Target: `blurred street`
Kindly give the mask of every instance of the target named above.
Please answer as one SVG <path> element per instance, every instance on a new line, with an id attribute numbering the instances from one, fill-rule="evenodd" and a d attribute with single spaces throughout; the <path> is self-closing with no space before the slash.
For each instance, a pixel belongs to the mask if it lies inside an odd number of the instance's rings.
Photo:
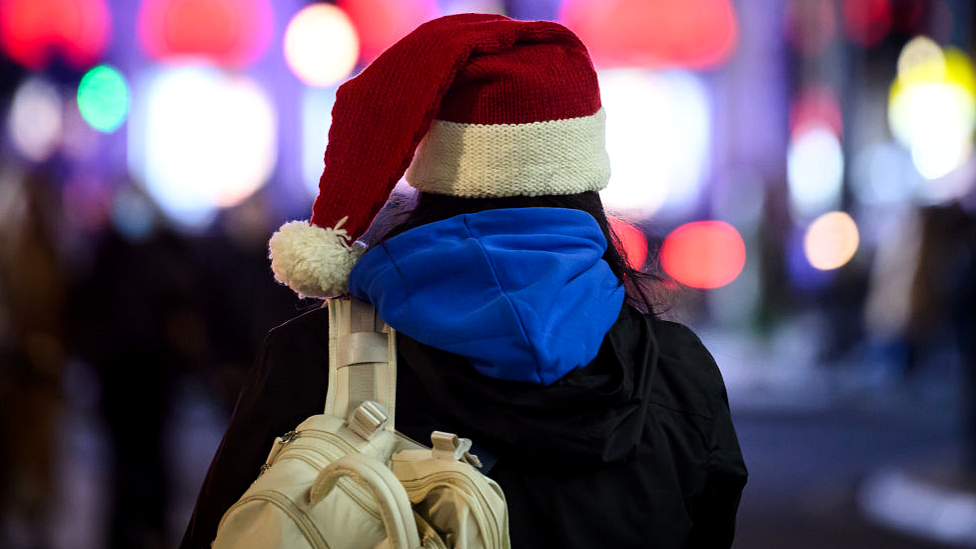
<path id="1" fill-rule="evenodd" d="M 751 475 L 741 503 L 735 548 L 787 547 L 805 549 L 976 547 L 976 489 L 968 492 L 969 501 L 953 501 L 965 450 L 960 439 L 964 430 L 963 393 L 959 365 L 952 360 L 930 361 L 908 377 L 867 360 L 847 360 L 832 364 L 805 364 L 803 347 L 794 347 L 794 354 L 775 354 L 757 362 L 755 357 L 763 356 L 754 345 L 731 336 L 705 332 L 701 336 L 723 368 L 740 445 Z M 944 493 L 932 479 L 948 480 Z M 935 500 L 926 508 L 922 499 Z"/>
<path id="2" fill-rule="evenodd" d="M 939 402 L 928 402 L 893 392 L 873 396 L 891 406 L 888 410 L 867 410 L 853 402 L 844 407 L 819 411 L 733 411 L 741 446 L 750 470 L 750 479 L 740 507 L 736 548 L 789 547 L 799 549 L 844 549 L 950 547 L 935 540 L 897 531 L 867 517 L 862 491 L 871 477 L 891 467 L 908 469 L 951 463 L 957 450 L 957 420 L 951 412 L 938 414 L 918 414 L 920 407 L 939 407 Z"/>

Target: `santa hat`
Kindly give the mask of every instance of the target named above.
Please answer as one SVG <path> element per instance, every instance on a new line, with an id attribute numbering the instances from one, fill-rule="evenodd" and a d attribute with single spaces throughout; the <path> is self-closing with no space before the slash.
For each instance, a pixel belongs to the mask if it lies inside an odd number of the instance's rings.
<path id="1" fill-rule="evenodd" d="M 604 121 L 596 75 L 585 47 L 573 33 L 559 24 L 545 21 L 520 22 L 500 15 L 460 14 L 426 22 L 391 47 L 354 78 L 338 87 L 319 190 L 310 221 L 292 221 L 282 226 L 270 239 L 270 255 L 275 278 L 303 296 L 326 297 L 347 293 L 349 272 L 364 250 L 355 240 L 365 232 L 405 171 L 408 183 L 419 191 L 463 197 L 494 197 L 574 194 L 604 188 L 610 176 L 604 140 Z"/>

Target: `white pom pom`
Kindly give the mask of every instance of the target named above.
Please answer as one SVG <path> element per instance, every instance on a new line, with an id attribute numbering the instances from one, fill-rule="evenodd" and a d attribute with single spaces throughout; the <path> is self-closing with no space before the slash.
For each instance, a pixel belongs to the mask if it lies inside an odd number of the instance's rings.
<path id="1" fill-rule="evenodd" d="M 348 277 L 352 268 L 365 251 L 365 247 L 358 243 L 350 243 L 348 233 L 341 227 L 346 219 L 342 218 L 333 229 L 313 225 L 306 221 L 292 221 L 284 224 L 272 236 L 269 242 L 271 266 L 277 281 L 288 286 L 302 297 L 329 297 L 346 294 L 348 290 Z"/>

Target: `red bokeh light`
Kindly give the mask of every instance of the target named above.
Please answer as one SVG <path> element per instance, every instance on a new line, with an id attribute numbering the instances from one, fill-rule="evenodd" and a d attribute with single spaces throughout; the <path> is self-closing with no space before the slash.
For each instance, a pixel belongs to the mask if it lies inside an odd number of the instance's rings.
<path id="1" fill-rule="evenodd" d="M 339 0 L 338 5 L 347 13 L 357 30 L 360 40 L 360 62 L 369 63 L 390 46 L 424 22 L 437 17 L 438 9 L 434 0 Z"/>
<path id="2" fill-rule="evenodd" d="M 671 66 L 694 68 L 709 68 L 720 64 L 728 59 L 734 50 L 737 39 L 737 23 L 732 3 L 728 0 L 683 0 L 679 2 L 671 0 L 567 0 L 560 11 L 559 20 L 578 34 L 587 47 L 597 66 L 637 66 L 648 67 Z"/>
<path id="3" fill-rule="evenodd" d="M 872 46 L 881 41 L 891 29 L 893 16 L 890 0 L 845 0 L 843 7 L 845 32 L 851 41 L 863 46 Z"/>
<path id="4" fill-rule="evenodd" d="M 0 0 L 0 45 L 8 56 L 16 62 L 30 69 L 37 70 L 45 68 L 56 54 L 60 55 L 69 66 L 78 69 L 87 68 L 98 60 L 107 46 L 111 28 L 110 13 L 103 0 Z"/>
<path id="5" fill-rule="evenodd" d="M 791 136 L 795 136 L 812 127 L 825 127 L 831 130 L 836 136 L 842 136 L 843 120 L 838 98 L 831 88 L 825 85 L 807 86 L 794 98 L 790 107 L 789 117 Z"/>
<path id="6" fill-rule="evenodd" d="M 220 64 L 244 66 L 256 60 L 265 50 L 270 40 L 272 29 L 272 9 L 268 0 L 146 0 L 141 7 L 138 24 L 139 36 L 147 53 L 154 58 L 164 60 L 187 56 L 204 56 Z"/>
<path id="7" fill-rule="evenodd" d="M 700 221 L 686 224 L 677 228 L 668 235 L 662 245 L 660 257 L 661 265 L 667 274 L 680 283 L 690 287 L 707 289 L 721 287 L 733 281 L 740 273 L 745 263 L 745 244 L 736 229 L 728 223 L 717 221 Z"/>
<path id="8" fill-rule="evenodd" d="M 609 217 L 610 226 L 614 234 L 618 238 L 623 249 L 619 250 L 627 263 L 631 268 L 639 270 L 644 266 L 648 253 L 648 249 L 646 237 L 641 230 L 629 223 L 620 219 Z"/>

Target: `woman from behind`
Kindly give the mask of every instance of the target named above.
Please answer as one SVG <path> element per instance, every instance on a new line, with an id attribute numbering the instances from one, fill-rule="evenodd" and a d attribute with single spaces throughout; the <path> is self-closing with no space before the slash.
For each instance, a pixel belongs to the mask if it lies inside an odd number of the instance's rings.
<path id="1" fill-rule="evenodd" d="M 349 293 L 372 303 L 398 334 L 397 428 L 409 436 L 425 441 L 434 428 L 470 437 L 508 499 L 512 547 L 728 547 L 733 539 L 736 509 L 747 476 L 729 414 L 724 385 L 714 361 L 691 330 L 653 315 L 653 279 L 628 268 L 619 253 L 597 193 L 608 184 L 609 170 L 597 78 L 584 46 L 568 29 L 552 22 L 522 22 L 495 15 L 463 14 L 427 22 L 386 51 L 362 73 L 339 88 L 320 187 L 311 220 L 286 223 L 270 240 L 274 276 L 302 296 L 327 297 Z M 327 383 L 327 311 L 320 308 L 273 330 L 248 380 L 202 490 L 182 547 L 205 547 L 213 537 L 217 521 L 254 478 L 274 438 L 321 409 Z M 413 208 L 393 223 L 374 223 L 369 250 L 356 241 L 374 221 L 403 173 L 419 194 Z"/>

